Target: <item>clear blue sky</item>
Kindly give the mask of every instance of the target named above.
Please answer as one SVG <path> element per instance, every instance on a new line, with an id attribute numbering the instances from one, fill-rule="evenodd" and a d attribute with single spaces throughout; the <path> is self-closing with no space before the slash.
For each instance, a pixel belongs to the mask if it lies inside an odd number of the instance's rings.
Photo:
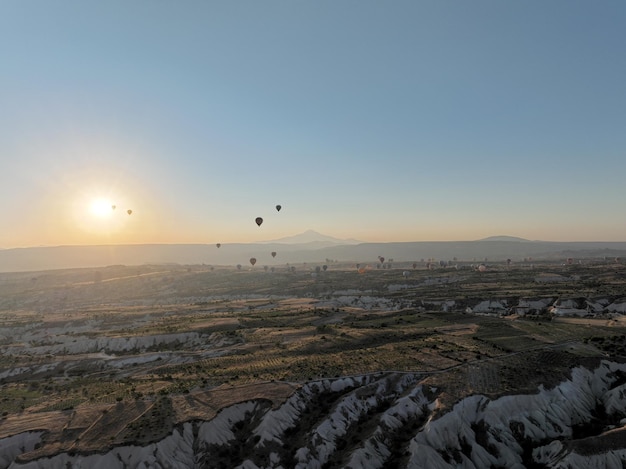
<path id="1" fill-rule="evenodd" d="M 536 1 L 221 1 L 108 0 L 103 2 L 7 0 L 0 3 L 0 247 L 66 244 L 216 242 L 250 242 L 278 238 L 311 229 L 333 236 L 372 241 L 465 240 L 504 234 L 544 240 L 626 241 L 626 2 L 619 0 L 597 2 L 572 0 Z M 106 214 L 93 207 L 95 199 L 117 207 Z M 261 228 L 254 224 L 255 216 L 266 217 Z"/>

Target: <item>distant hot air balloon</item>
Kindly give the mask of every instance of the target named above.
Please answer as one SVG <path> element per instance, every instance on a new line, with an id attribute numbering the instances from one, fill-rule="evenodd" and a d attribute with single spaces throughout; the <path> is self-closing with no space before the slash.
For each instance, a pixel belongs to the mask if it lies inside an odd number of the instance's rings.
<path id="1" fill-rule="evenodd" d="M 356 265 L 357 270 L 360 269 L 360 265 L 358 262 Z"/>
<path id="2" fill-rule="evenodd" d="M 478 269 L 480 272 L 484 272 L 488 269 L 487 268 L 484 264 L 480 264 L 478 267 Z"/>
<path id="3" fill-rule="evenodd" d="M 412 265 L 413 269 L 416 269 L 418 264 L 417 263 L 413 263 Z"/>
<path id="4" fill-rule="evenodd" d="M 113 211 L 114 210 L 116 209 L 116 205 L 112 205 L 111 207 Z"/>
<path id="5" fill-rule="evenodd" d="M 381 264 L 384 263 L 385 258 L 383 256 L 379 256 L 379 258 L 378 258 Z"/>
<path id="6" fill-rule="evenodd" d="M 569 257 L 566 261 L 568 265 L 572 265 L 573 263 L 573 258 Z"/>
<path id="7" fill-rule="evenodd" d="M 255 220 L 256 224 L 260 227 L 263 222 L 263 218 L 261 217 L 257 217 Z"/>
<path id="8" fill-rule="evenodd" d="M 275 207 L 278 212 L 281 210 L 282 206 L 280 205 L 276 205 Z"/>
<path id="9" fill-rule="evenodd" d="M 237 264 L 236 268 L 238 269 L 236 270 L 240 270 L 242 269 L 242 265 L 241 264 Z"/>
<path id="10" fill-rule="evenodd" d="M 131 215 L 132 214 L 132 210 L 130 209 L 128 209 L 127 212 L 128 215 Z"/>
<path id="11" fill-rule="evenodd" d="M 251 257 L 253 258 L 249 258 L 251 259 L 249 260 L 252 266 L 254 266 L 255 265 L 257 260 L 255 259 L 257 258 Z"/>
<path id="12" fill-rule="evenodd" d="M 275 258 L 277 253 L 274 251 L 272 253 L 271 251 L 271 255 L 274 259 Z"/>
<path id="13" fill-rule="evenodd" d="M 221 243 L 216 243 L 216 247 L 219 248 L 221 247 Z"/>
<path id="14" fill-rule="evenodd" d="M 328 269 L 328 265 L 323 265 L 322 267 L 323 271 L 326 271 Z"/>

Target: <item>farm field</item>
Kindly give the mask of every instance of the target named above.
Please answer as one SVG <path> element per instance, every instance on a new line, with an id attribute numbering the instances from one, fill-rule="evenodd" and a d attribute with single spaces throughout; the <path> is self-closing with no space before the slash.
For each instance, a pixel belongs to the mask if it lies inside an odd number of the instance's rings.
<path id="1" fill-rule="evenodd" d="M 190 265 L 132 266 L 0 274 L 0 440 L 27 432 L 43 431 L 42 443 L 16 457 L 23 462 L 60 453 L 86 454 L 128 444 L 145 445 L 161 440 L 185 422 L 211 420 L 225 407 L 252 399 L 262 400 L 275 409 L 305 384 L 322 380 L 400 372 L 437 391 L 442 413 L 467 396 L 479 394 L 495 398 L 513 393 L 534 393 L 539 386 L 550 388 L 567 378 L 572 367 L 597 363 L 607 358 L 621 363 L 626 360 L 626 323 L 619 309 L 626 292 L 626 265 L 596 261 L 580 266 L 549 262 L 515 266 L 494 265 L 482 273 L 470 265 L 432 269 L 400 264 L 358 273 L 353 265 L 333 263 L 325 271 L 314 265 L 298 265 L 270 270 Z M 555 304 L 603 304 L 606 310 L 571 316 L 555 314 Z"/>

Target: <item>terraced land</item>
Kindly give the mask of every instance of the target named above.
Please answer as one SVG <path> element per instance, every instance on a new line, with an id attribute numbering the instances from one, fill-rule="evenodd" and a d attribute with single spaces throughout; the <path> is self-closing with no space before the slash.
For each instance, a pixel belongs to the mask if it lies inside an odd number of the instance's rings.
<path id="1" fill-rule="evenodd" d="M 532 392 L 538 385 L 555 386 L 575 365 L 604 358 L 625 360 L 626 324 L 621 314 L 597 314 L 575 319 L 556 317 L 547 308 L 522 317 L 511 309 L 522 299 L 531 299 L 598 298 L 617 304 L 626 291 L 626 272 L 622 265 L 595 263 L 571 266 L 545 262 L 515 267 L 494 264 L 488 272 L 478 272 L 470 264 L 435 270 L 398 265 L 395 269 L 371 269 L 360 275 L 352 265 L 333 264 L 326 272 L 304 265 L 270 271 L 201 266 L 127 266 L 0 275 L 0 438 L 35 430 L 47 431 L 46 443 L 26 459 L 68 451 L 93 451 L 127 443 L 146 443 L 161 439 L 178 425 L 191 419 L 210 420 L 223 405 L 243 396 L 253 396 L 276 405 L 305 383 L 325 378 L 368 375 L 391 371 L 419 375 L 424 383 L 439 389 L 442 405 L 450 407 L 468 394 L 479 393 L 494 397 L 515 392 Z M 486 300 L 504 307 L 485 312 L 471 311 Z M 536 280 L 559 275 L 564 280 L 551 283 Z"/>

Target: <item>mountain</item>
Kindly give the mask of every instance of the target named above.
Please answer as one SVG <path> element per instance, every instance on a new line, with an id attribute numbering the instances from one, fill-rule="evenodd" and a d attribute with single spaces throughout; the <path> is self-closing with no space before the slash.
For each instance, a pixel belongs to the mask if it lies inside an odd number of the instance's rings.
<path id="1" fill-rule="evenodd" d="M 493 236 L 485 238 L 478 240 L 479 241 L 500 241 L 521 242 L 530 242 L 529 240 L 522 238 L 513 236 L 503 235 L 499 235 L 497 236 Z"/>
<path id="2" fill-rule="evenodd" d="M 335 245 L 358 244 L 362 242 L 354 239 L 341 239 L 322 234 L 316 231 L 310 229 L 299 234 L 269 241 L 263 241 L 264 244 L 274 243 L 279 244 L 300 244 L 317 243 L 321 245 Z"/>
<path id="3" fill-rule="evenodd" d="M 219 249 L 214 244 L 158 244 L 38 247 L 5 249 L 0 251 L 0 272 L 37 271 L 55 269 L 90 267 L 100 267 L 113 265 L 169 264 L 248 265 L 249 259 L 255 257 L 259 266 L 292 263 L 310 263 L 323 262 L 330 259 L 351 263 L 356 262 L 377 263 L 378 256 L 394 259 L 396 263 L 421 261 L 421 259 L 454 260 L 469 262 L 483 261 L 496 262 L 511 258 L 515 263 L 529 257 L 536 261 L 541 259 L 564 260 L 568 258 L 626 258 L 626 242 L 556 242 L 496 240 L 489 239 L 477 241 L 362 243 L 352 240 L 341 240 L 310 231 L 300 235 L 262 243 L 223 243 Z"/>

